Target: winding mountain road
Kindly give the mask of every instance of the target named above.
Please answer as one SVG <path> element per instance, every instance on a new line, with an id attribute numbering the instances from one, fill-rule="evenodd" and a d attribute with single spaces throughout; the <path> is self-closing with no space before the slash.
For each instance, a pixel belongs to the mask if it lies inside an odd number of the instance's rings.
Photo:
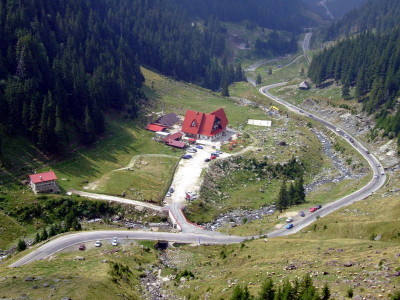
<path id="1" fill-rule="evenodd" d="M 288 108 L 289 111 L 306 116 L 320 123 L 344 139 L 367 160 L 373 172 L 373 177 L 369 183 L 365 186 L 353 193 L 327 205 L 324 207 L 313 213 L 309 213 L 304 217 L 293 223 L 294 225 L 293 229 L 288 230 L 284 228 L 269 233 L 268 236 L 273 237 L 287 235 L 297 232 L 315 221 L 317 216 L 322 217 L 338 209 L 351 204 L 355 202 L 366 198 L 379 189 L 385 184 L 386 179 L 386 175 L 383 168 L 377 158 L 371 154 L 364 146 L 347 132 L 331 123 L 322 119 L 321 118 L 291 104 L 271 94 L 270 90 L 287 84 L 287 82 L 283 82 L 265 86 L 259 89 L 259 92 L 276 102 Z"/>

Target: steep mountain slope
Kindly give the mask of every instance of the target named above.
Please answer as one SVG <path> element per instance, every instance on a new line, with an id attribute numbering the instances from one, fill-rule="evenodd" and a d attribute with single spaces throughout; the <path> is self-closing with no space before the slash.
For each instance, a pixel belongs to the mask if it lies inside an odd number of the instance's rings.
<path id="1" fill-rule="evenodd" d="M 318 16 L 312 14 L 301 1 L 282 0 L 278 1 L 270 0 L 264 0 L 260 1 L 254 0 L 222 0 L 218 1 L 210 0 L 175 0 L 173 1 L 186 8 L 190 15 L 205 19 L 215 15 L 220 21 L 233 22 L 238 22 L 247 21 L 267 28 L 279 30 L 285 30 L 291 32 L 301 32 L 304 27 L 309 27 L 318 25 L 320 21 Z"/>
<path id="2" fill-rule="evenodd" d="M 339 21 L 327 27 L 325 31 L 325 39 L 330 40 L 340 36 L 347 35 L 374 29 L 375 30 L 381 32 L 387 31 L 399 25 L 400 6 L 400 2 L 396 0 L 369 0 L 359 8 L 351 11 L 347 14 Z"/>
<path id="3" fill-rule="evenodd" d="M 105 125 L 102 111 L 113 109 L 125 113 L 128 117 L 135 118 L 141 105 L 145 102 L 141 88 L 144 78 L 139 69 L 140 64 L 146 64 L 166 74 L 180 79 L 212 85 L 215 89 L 220 86 L 222 67 L 214 59 L 224 52 L 224 37 L 217 21 L 202 29 L 192 26 L 189 17 L 180 9 L 163 0 L 153 1 L 136 0 L 112 1 L 22 0 L 17 2 L 8 0 L 0 2 L 0 122 L 4 127 L 6 133 L 26 136 L 42 150 L 51 153 L 61 153 L 68 149 L 70 142 L 91 145 L 104 131 Z M 206 73 L 213 69 L 214 81 L 206 80 Z"/>
<path id="4" fill-rule="evenodd" d="M 389 34 L 376 34 L 367 32 L 354 38 L 349 38 L 315 56 L 312 60 L 308 74 L 311 79 L 318 85 L 329 79 L 342 84 L 342 97 L 349 98 L 352 92 L 349 88 L 353 87 L 355 97 L 361 102 L 363 102 L 363 109 L 370 114 L 377 112 L 376 117 L 378 118 L 377 127 L 384 130 L 384 135 L 389 135 L 390 138 L 397 137 L 398 141 L 398 145 L 400 145 L 400 110 L 398 109 L 397 100 L 399 96 L 400 76 L 400 30 L 395 30 Z"/>
<path id="5" fill-rule="evenodd" d="M 368 0 L 303 0 L 311 9 L 319 13 L 323 17 L 329 20 L 337 20 L 341 18 L 345 14 L 350 11 L 354 8 L 359 6 Z"/>

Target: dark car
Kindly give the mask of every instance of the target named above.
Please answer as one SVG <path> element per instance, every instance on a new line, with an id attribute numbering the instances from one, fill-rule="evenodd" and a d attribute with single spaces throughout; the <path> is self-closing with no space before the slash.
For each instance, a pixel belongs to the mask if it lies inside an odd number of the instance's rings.
<path id="1" fill-rule="evenodd" d="M 316 207 L 317 209 L 321 209 L 322 207 L 322 205 L 317 205 Z"/>
<path id="2" fill-rule="evenodd" d="M 199 145 L 196 145 L 195 148 L 199 149 L 203 149 L 203 146 Z"/>
<path id="3" fill-rule="evenodd" d="M 174 193 L 174 188 L 171 187 L 169 190 L 170 193 Z"/>
<path id="4" fill-rule="evenodd" d="M 191 159 L 192 157 L 193 156 L 186 154 L 188 155 L 183 155 L 182 158 L 185 159 Z"/>
<path id="5" fill-rule="evenodd" d="M 80 244 L 78 249 L 82 251 L 86 250 L 86 246 L 84 244 Z"/>
<path id="6" fill-rule="evenodd" d="M 214 152 L 210 154 L 212 155 L 210 156 L 214 156 L 219 157 L 219 153 L 215 152 Z"/>
<path id="7" fill-rule="evenodd" d="M 212 161 L 211 160 L 210 158 L 207 158 L 203 161 L 208 162 Z"/>
<path id="8" fill-rule="evenodd" d="M 294 224 L 293 226 L 293 223 L 290 223 L 285 226 L 287 228 L 285 229 L 289 229 L 293 228 Z"/>
<path id="9" fill-rule="evenodd" d="M 300 214 L 301 217 L 305 217 L 305 212 L 303 211 L 301 211 Z"/>

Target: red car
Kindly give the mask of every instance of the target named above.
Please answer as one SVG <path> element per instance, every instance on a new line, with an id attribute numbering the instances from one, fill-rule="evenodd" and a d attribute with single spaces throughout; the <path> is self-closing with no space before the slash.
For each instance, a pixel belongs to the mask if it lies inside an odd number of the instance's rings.
<path id="1" fill-rule="evenodd" d="M 212 159 L 212 160 L 217 158 L 218 157 L 214 155 L 209 158 Z"/>
<path id="2" fill-rule="evenodd" d="M 309 209 L 310 212 L 314 212 L 318 209 L 315 207 L 313 207 Z"/>
<path id="3" fill-rule="evenodd" d="M 83 251 L 84 249 L 85 251 L 86 247 L 84 244 L 80 244 L 79 246 L 79 250 Z"/>

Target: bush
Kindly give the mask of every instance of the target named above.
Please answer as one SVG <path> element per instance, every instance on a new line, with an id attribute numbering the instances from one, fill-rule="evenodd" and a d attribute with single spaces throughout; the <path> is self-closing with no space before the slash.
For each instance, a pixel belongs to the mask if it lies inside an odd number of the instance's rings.
<path id="1" fill-rule="evenodd" d="M 27 247 L 26 242 L 23 239 L 19 240 L 19 241 L 17 245 L 17 251 L 19 252 L 24 251 Z"/>
<path id="2" fill-rule="evenodd" d="M 347 291 L 347 297 L 349 298 L 353 298 L 354 294 L 354 292 L 352 288 L 350 287 Z"/>

